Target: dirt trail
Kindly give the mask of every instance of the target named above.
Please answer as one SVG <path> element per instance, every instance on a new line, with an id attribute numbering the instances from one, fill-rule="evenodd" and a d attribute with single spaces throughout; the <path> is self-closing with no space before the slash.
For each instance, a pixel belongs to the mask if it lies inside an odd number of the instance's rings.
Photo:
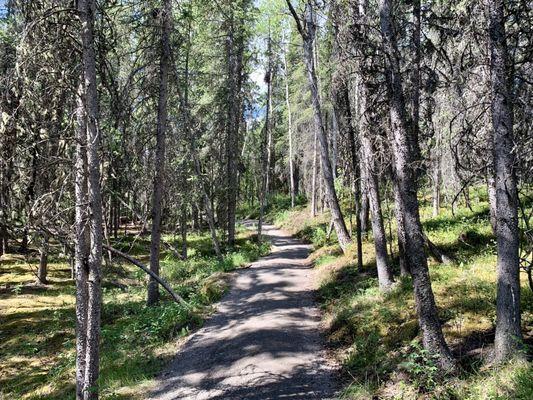
<path id="1" fill-rule="evenodd" d="M 218 305 L 216 314 L 206 322 L 205 326 L 191 336 L 168 368 L 159 378 L 149 398 L 154 400 L 187 399 L 199 400 L 204 399 L 236 400 L 251 399 L 323 399 L 334 398 L 336 383 L 336 369 L 326 360 L 323 339 L 320 333 L 320 316 L 314 300 L 314 287 L 313 269 L 305 262 L 311 248 L 269 224 L 263 228 L 273 245 L 272 253 L 256 262 L 249 268 L 238 272 L 231 289 Z"/>

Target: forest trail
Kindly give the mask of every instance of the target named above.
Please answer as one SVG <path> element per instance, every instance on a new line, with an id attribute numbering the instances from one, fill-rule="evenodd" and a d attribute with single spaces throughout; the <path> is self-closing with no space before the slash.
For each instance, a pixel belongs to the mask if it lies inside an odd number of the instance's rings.
<path id="1" fill-rule="evenodd" d="M 164 373 L 158 379 L 156 387 L 151 393 L 149 398 L 155 400 L 186 399 L 200 400 L 205 399 L 235 400 L 250 399 L 326 399 L 334 397 L 336 384 L 336 369 L 325 357 L 324 341 L 320 332 L 320 314 L 314 299 L 314 272 L 306 260 L 310 250 L 309 246 L 270 225 L 265 225 L 264 233 L 272 243 L 272 252 L 254 263 L 248 268 L 239 271 L 228 294 L 219 303 L 215 315 L 206 322 L 205 326 L 191 336 Z M 253 221 L 247 221 L 250 228 Z"/>

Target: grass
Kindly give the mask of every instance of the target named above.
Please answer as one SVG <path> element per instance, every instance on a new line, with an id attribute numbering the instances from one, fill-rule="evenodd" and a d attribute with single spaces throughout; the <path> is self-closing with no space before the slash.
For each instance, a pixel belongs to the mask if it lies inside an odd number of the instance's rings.
<path id="1" fill-rule="evenodd" d="M 291 211 L 285 210 L 271 216 L 277 224 L 314 244 L 315 252 L 311 255 L 320 277 L 319 301 L 323 309 L 328 341 L 333 355 L 342 364 L 345 380 L 344 399 L 533 399 L 533 370 L 529 362 L 515 361 L 500 367 L 491 366 L 489 361 L 494 338 L 496 278 L 496 248 L 490 225 L 487 198 L 475 192 L 472 209 L 458 208 L 454 214 L 444 209 L 434 219 L 428 202 L 422 201 L 421 216 L 425 230 L 432 241 L 455 259 L 453 264 L 443 265 L 429 259 L 431 279 L 446 339 L 461 366 L 459 375 L 451 377 L 440 376 L 433 358 L 422 349 L 419 338 L 419 332 L 410 278 L 397 279 L 397 284 L 389 294 L 379 293 L 376 274 L 373 244 L 370 237 L 363 242 L 363 272 L 357 272 L 355 251 L 352 247 L 343 255 L 333 237 L 328 240 L 325 235 L 330 215 L 321 215 L 311 219 L 308 209 L 301 207 Z M 528 285 L 526 275 L 521 275 L 522 294 L 521 298 L 523 331 L 528 345 L 533 344 L 533 294 Z M 531 358 L 531 346 L 527 350 Z M 396 231 L 393 224 L 390 231 Z"/>
<path id="2" fill-rule="evenodd" d="M 188 237 L 189 259 L 185 261 L 178 260 L 168 251 L 162 252 L 161 265 L 162 276 L 169 281 L 174 289 L 192 305 L 190 311 L 175 303 L 162 291 L 162 300 L 157 307 L 145 307 L 146 275 L 136 267 L 113 260 L 113 264 L 104 266 L 100 388 L 102 399 L 122 399 L 141 398 L 145 387 L 175 353 L 180 338 L 187 335 L 201 323 L 211 310 L 210 305 L 221 297 L 226 290 L 231 271 L 246 265 L 269 251 L 268 245 L 258 246 L 249 231 L 239 229 L 236 247 L 220 261 L 214 256 L 208 235 L 193 234 Z M 70 277 L 70 269 L 65 259 L 58 256 L 49 263 L 49 284 L 45 286 L 34 285 L 37 260 L 16 255 L 3 255 L 0 265 L 0 369 L 0 399 L 58 399 L 73 398 L 74 386 L 75 342 L 74 284 Z M 112 244 L 145 262 L 148 261 L 149 237 L 128 235 L 120 238 Z M 168 234 L 165 239 L 180 249 L 181 243 Z"/>

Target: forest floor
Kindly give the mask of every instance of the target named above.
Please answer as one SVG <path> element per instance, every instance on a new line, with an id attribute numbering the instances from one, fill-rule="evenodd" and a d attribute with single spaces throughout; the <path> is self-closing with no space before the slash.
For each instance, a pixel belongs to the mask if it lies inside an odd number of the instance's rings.
<path id="1" fill-rule="evenodd" d="M 425 231 L 433 242 L 454 259 L 451 264 L 440 264 L 429 258 L 431 280 L 446 339 L 460 364 L 460 370 L 457 375 L 445 377 L 439 376 L 434 360 L 421 347 L 411 282 L 409 278 L 399 279 L 394 289 L 388 294 L 380 293 L 377 281 L 373 244 L 371 232 L 363 242 L 363 273 L 357 270 L 355 245 L 344 255 L 336 243 L 335 232 L 328 238 L 327 234 L 330 218 L 327 213 L 311 218 L 309 209 L 303 205 L 292 210 L 278 207 L 269 215 L 276 225 L 313 244 L 314 250 L 310 257 L 320 278 L 319 301 L 323 310 L 329 347 L 342 367 L 343 387 L 342 399 L 470 399 L 475 400 L 502 399 L 527 400 L 533 398 L 533 369 L 531 363 L 518 361 L 497 367 L 491 365 L 495 320 L 496 271 L 495 239 L 491 230 L 486 194 L 483 188 L 471 191 L 472 208 L 461 205 L 453 212 L 443 208 L 437 217 L 433 217 L 430 201 L 422 198 L 421 216 Z M 533 293 L 528 284 L 527 275 L 521 272 L 521 300 L 523 333 L 526 341 L 526 358 L 533 359 Z M 388 204 L 384 203 L 383 211 L 390 242 L 396 243 L 395 219 Z M 353 220 L 346 196 L 343 203 L 348 226 Z M 398 277 L 397 247 L 393 246 L 389 252 L 395 255 L 391 261 Z M 524 202 L 523 206 L 529 209 L 533 204 Z"/>
<path id="2" fill-rule="evenodd" d="M 217 306 L 217 312 L 199 331 L 192 335 L 163 374 L 159 378 L 150 398 L 154 400 L 187 399 L 263 400 L 288 398 L 295 399 L 321 399 L 334 398 L 336 382 L 336 369 L 326 358 L 324 340 L 320 331 L 321 317 L 315 300 L 316 276 L 307 259 L 311 247 L 270 225 L 265 225 L 264 233 L 273 246 L 272 252 L 238 273 L 229 292 Z"/>
<path id="3" fill-rule="evenodd" d="M 288 198 L 270 199 L 269 218 L 276 225 L 314 246 L 307 261 L 314 262 L 318 288 L 317 296 L 329 352 L 342 368 L 343 399 L 350 399 L 528 399 L 533 398 L 533 370 L 529 362 L 514 362 L 498 367 L 489 364 L 495 324 L 496 263 L 495 240 L 489 223 L 487 198 L 483 190 L 471 190 L 472 209 L 461 205 L 455 212 L 443 208 L 437 217 L 432 216 L 430 203 L 422 198 L 421 216 L 425 231 L 433 242 L 453 257 L 454 262 L 446 265 L 430 260 L 430 275 L 445 336 L 461 366 L 459 375 L 439 377 L 433 359 L 421 348 L 410 279 L 400 279 L 392 293 L 382 294 L 378 289 L 371 233 L 363 242 L 364 266 L 362 273 L 357 271 L 354 248 L 344 256 L 335 242 L 335 233 L 328 239 L 329 216 L 325 213 L 311 219 L 303 202 L 291 211 Z M 162 274 L 193 307 L 188 311 L 165 296 L 158 307 L 145 307 L 146 285 L 145 275 L 135 267 L 114 261 L 104 266 L 104 299 L 102 323 L 101 399 L 142 399 L 176 356 L 177 350 L 213 311 L 212 305 L 223 296 L 235 269 L 245 267 L 271 250 L 269 245 L 257 246 L 251 230 L 240 227 L 236 247 L 221 262 L 214 257 L 208 233 L 188 235 L 189 259 L 182 262 L 166 249 L 162 255 Z M 0 399 L 72 399 L 74 368 L 74 286 L 66 260 L 62 255 L 51 257 L 49 268 L 50 284 L 43 286 L 34 284 L 37 261 L 35 255 L 8 254 L 1 257 L 0 268 Z M 533 340 L 533 293 L 528 286 L 526 275 L 522 274 L 522 322 L 527 355 L 531 360 Z M 147 263 L 150 237 L 129 232 L 112 241 L 114 246 Z M 261 317 L 255 320 L 250 309 L 235 310 L 228 302 L 228 314 L 237 322 L 262 322 Z M 395 225 L 391 207 L 384 201 L 385 224 L 394 244 Z M 350 227 L 350 193 L 340 197 Z M 223 370 L 221 375 L 204 380 L 207 385 L 230 374 Z M 179 239 L 167 234 L 165 239 L 180 248 Z M 270 308 L 268 299 L 259 296 L 253 299 Z M 311 269 L 301 266 L 297 273 L 312 274 Z M 251 205 L 240 214 L 253 217 Z M 215 317 L 211 323 L 225 323 L 225 317 Z M 240 348 L 228 351 L 240 359 Z M 260 272 L 248 267 L 244 276 Z M 190 356 L 199 360 L 205 357 L 201 352 Z M 289 274 L 281 280 L 289 282 L 295 277 Z M 202 345 L 194 336 L 189 343 Z M 289 286 L 282 284 L 278 290 L 285 291 Z M 397 258 L 393 257 L 393 266 L 397 269 Z M 300 343 L 295 343 L 293 348 L 298 352 Z M 524 204 L 529 210 L 533 203 Z M 391 253 L 398 254 L 393 245 Z"/>
<path id="4" fill-rule="evenodd" d="M 175 303 L 163 290 L 161 303 L 155 307 L 146 307 L 146 275 L 136 267 L 115 259 L 104 264 L 100 386 L 102 399 L 143 399 L 145 394 L 145 385 L 172 359 L 181 340 L 198 328 L 213 311 L 212 304 L 220 299 L 225 292 L 234 270 L 248 265 L 262 255 L 269 254 L 269 244 L 257 245 L 250 230 L 240 226 L 235 248 L 220 261 L 214 255 L 208 233 L 188 235 L 189 259 L 184 261 L 176 258 L 173 251 L 163 250 L 161 257 L 161 274 L 191 306 L 189 310 Z M 61 253 L 60 245 L 54 244 L 54 254 L 49 261 L 49 284 L 35 285 L 38 260 L 35 253 L 2 255 L 0 263 L 0 400 L 32 399 L 61 400 L 73 398 L 74 388 L 75 344 L 74 284 L 67 259 Z M 111 241 L 113 246 L 148 264 L 150 237 L 131 230 Z M 172 235 L 164 235 L 165 240 L 180 249 L 181 241 Z"/>

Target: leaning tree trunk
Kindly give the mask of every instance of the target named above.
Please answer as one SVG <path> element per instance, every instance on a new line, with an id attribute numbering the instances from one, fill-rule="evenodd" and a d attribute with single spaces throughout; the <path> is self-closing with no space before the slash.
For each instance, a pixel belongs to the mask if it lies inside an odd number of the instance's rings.
<path id="1" fill-rule="evenodd" d="M 420 169 L 421 157 L 421 152 L 419 144 L 419 133 L 420 129 L 419 125 L 420 115 L 420 99 L 421 77 L 420 69 L 421 57 L 421 0 L 413 0 L 413 22 L 412 43 L 414 52 L 413 57 L 413 65 L 411 77 L 412 91 L 411 101 L 412 117 L 413 126 L 411 132 L 411 143 L 414 160 L 418 163 L 417 168 Z"/>
<path id="2" fill-rule="evenodd" d="M 320 145 L 321 168 L 326 198 L 327 203 L 330 209 L 339 244 L 344 252 L 351 241 L 343 216 L 339 203 L 335 189 L 331 163 L 329 156 L 327 138 L 322 116 L 322 113 L 318 88 L 318 82 L 315 68 L 314 51 L 314 45 L 316 30 L 316 25 L 314 15 L 312 2 L 306 2 L 305 20 L 305 30 L 301 25 L 300 21 L 289 0 L 287 0 L 292 13 L 296 20 L 304 45 L 304 60 L 306 67 L 311 94 L 314 114 L 314 123 L 318 141 Z"/>
<path id="3" fill-rule="evenodd" d="M 396 177 L 395 167 L 392 165 L 391 171 L 395 208 L 394 210 L 397 223 L 397 233 L 398 253 L 400 272 L 400 276 L 410 276 L 410 267 L 406 252 L 406 237 L 404 219 L 404 212 L 402 208 L 402 204 L 398 180 Z"/>
<path id="4" fill-rule="evenodd" d="M 150 269 L 154 274 L 159 275 L 159 264 L 161 233 L 162 203 L 164 180 L 165 146 L 165 141 L 167 122 L 167 117 L 168 83 L 171 60 L 170 36 L 171 32 L 172 0 L 164 0 L 161 15 L 162 30 L 161 35 L 161 54 L 159 70 L 159 92 L 157 116 L 155 166 L 155 171 L 153 180 L 152 219 L 152 223 L 150 253 Z M 159 301 L 159 287 L 157 281 L 150 276 L 147 297 L 147 305 L 153 305 Z"/>
<path id="5" fill-rule="evenodd" d="M 455 368 L 455 363 L 443 336 L 431 284 L 426 256 L 424 252 L 424 243 L 422 227 L 420 220 L 416 186 L 417 170 L 412 166 L 416 156 L 410 143 L 410 137 L 409 130 L 413 128 L 409 125 L 400 67 L 399 53 L 394 29 L 392 23 L 392 0 L 380 0 L 380 15 L 381 29 L 386 60 L 386 74 L 390 105 L 391 132 L 400 206 L 403 214 L 403 224 L 405 228 L 405 249 L 413 278 L 413 282 L 417 312 L 424 346 L 428 351 L 436 356 L 438 365 L 444 370 L 451 370 Z"/>
<path id="6" fill-rule="evenodd" d="M 522 345 L 520 302 L 519 257 L 518 202 L 517 184 L 514 168 L 515 162 L 513 151 L 514 147 L 513 134 L 513 110 L 509 71 L 510 63 L 507 50 L 504 15 L 504 0 L 488 0 L 489 14 L 489 42 L 491 55 L 490 64 L 492 87 L 492 97 L 491 101 L 494 149 L 494 163 L 496 198 L 496 209 L 497 221 L 496 226 L 497 248 L 497 307 L 495 341 L 495 361 L 500 362 L 518 354 Z"/>

